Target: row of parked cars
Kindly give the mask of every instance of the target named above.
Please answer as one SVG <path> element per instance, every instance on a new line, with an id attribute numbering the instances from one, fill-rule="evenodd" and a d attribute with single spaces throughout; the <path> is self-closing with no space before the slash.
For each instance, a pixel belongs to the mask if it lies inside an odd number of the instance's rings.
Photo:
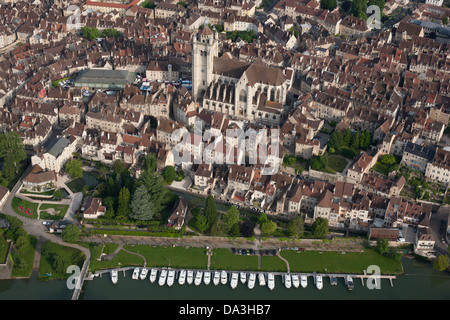
<path id="1" fill-rule="evenodd" d="M 237 248 L 239 249 L 233 248 L 231 248 L 231 250 L 233 254 L 244 255 L 258 255 L 258 254 L 263 256 L 264 255 L 276 255 L 277 251 L 276 249 L 266 250 L 261 250 L 245 249 Z"/>

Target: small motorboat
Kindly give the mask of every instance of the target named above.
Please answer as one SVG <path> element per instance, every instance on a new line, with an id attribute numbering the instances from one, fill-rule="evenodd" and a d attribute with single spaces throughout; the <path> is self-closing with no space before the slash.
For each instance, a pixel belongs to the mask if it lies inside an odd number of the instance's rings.
<path id="1" fill-rule="evenodd" d="M 333 286 L 337 285 L 337 280 L 336 276 L 330 276 L 330 284 Z"/>
<path id="2" fill-rule="evenodd" d="M 221 284 L 225 285 L 226 284 L 228 279 L 227 274 L 225 271 L 222 271 L 221 274 Z"/>
<path id="3" fill-rule="evenodd" d="M 111 273 L 111 279 L 113 284 L 117 284 L 118 280 L 118 271 L 116 270 L 112 270 Z"/>
<path id="4" fill-rule="evenodd" d="M 152 283 L 154 283 L 157 277 L 158 270 L 154 268 L 152 268 L 150 273 L 149 280 Z"/>
<path id="5" fill-rule="evenodd" d="M 323 287 L 323 279 L 321 275 L 316 275 L 316 285 L 317 289 L 321 290 Z"/>
<path id="6" fill-rule="evenodd" d="M 189 285 L 193 283 L 194 278 L 194 274 L 192 270 L 188 270 L 187 273 L 187 280 L 186 280 Z"/>
<path id="7" fill-rule="evenodd" d="M 302 288 L 306 288 L 307 286 L 307 276 L 305 275 L 301 275 L 300 280 L 301 286 Z"/>
<path id="8" fill-rule="evenodd" d="M 273 290 L 275 286 L 275 282 L 274 275 L 273 273 L 269 273 L 268 276 L 268 288 L 271 290 Z"/>
<path id="9" fill-rule="evenodd" d="M 232 289 L 235 289 L 236 288 L 238 284 L 238 280 L 239 276 L 237 272 L 233 272 L 235 273 L 232 273 L 231 282 L 230 284 Z"/>
<path id="10" fill-rule="evenodd" d="M 187 273 L 186 270 L 181 270 L 179 275 L 178 282 L 180 285 L 184 285 L 184 284 L 186 281 L 186 277 Z"/>
<path id="11" fill-rule="evenodd" d="M 256 278 L 256 274 L 254 273 L 250 273 L 248 283 L 248 287 L 249 289 L 253 289 L 255 285 Z"/>
<path id="12" fill-rule="evenodd" d="M 258 276 L 259 281 L 259 285 L 261 286 L 265 286 L 266 284 L 265 275 L 262 273 L 261 272 Z"/>
<path id="13" fill-rule="evenodd" d="M 214 275 L 213 282 L 216 287 L 220 282 L 220 272 L 216 271 L 215 273 L 214 271 Z"/>
<path id="14" fill-rule="evenodd" d="M 169 270 L 168 273 L 167 280 L 167 284 L 170 288 L 174 283 L 175 275 L 175 271 L 173 270 Z"/>
<path id="15" fill-rule="evenodd" d="M 288 289 L 290 289 L 292 285 L 291 275 L 289 274 L 285 274 L 284 279 L 285 287 Z"/>
<path id="16" fill-rule="evenodd" d="M 296 288 L 298 288 L 300 284 L 300 279 L 298 275 L 297 274 L 293 274 L 292 277 L 292 285 Z"/>
<path id="17" fill-rule="evenodd" d="M 198 286 L 200 285 L 202 281 L 203 273 L 202 271 L 197 271 L 196 274 L 194 282 L 195 285 Z"/>
<path id="18" fill-rule="evenodd" d="M 354 285 L 353 280 L 351 276 L 347 275 L 346 280 L 347 285 L 347 289 L 351 291 L 352 290 L 354 289 Z"/>
<path id="19" fill-rule="evenodd" d="M 208 272 L 208 271 L 204 273 L 203 280 L 205 284 L 205 285 L 209 285 L 211 281 L 211 272 Z"/>
<path id="20" fill-rule="evenodd" d="M 140 279 L 143 280 L 145 279 L 148 273 L 148 269 L 146 268 L 142 268 L 140 275 Z"/>
<path id="21" fill-rule="evenodd" d="M 139 268 L 135 268 L 132 275 L 132 279 L 135 280 L 139 279 L 140 270 Z"/>
<path id="22" fill-rule="evenodd" d="M 246 281 L 247 276 L 245 272 L 241 272 L 240 275 L 240 280 L 242 284 L 243 282 L 243 285 Z"/>
<path id="23" fill-rule="evenodd" d="M 158 282 L 159 286 L 163 286 L 166 282 L 167 274 L 168 273 L 166 269 L 162 269 Z"/>

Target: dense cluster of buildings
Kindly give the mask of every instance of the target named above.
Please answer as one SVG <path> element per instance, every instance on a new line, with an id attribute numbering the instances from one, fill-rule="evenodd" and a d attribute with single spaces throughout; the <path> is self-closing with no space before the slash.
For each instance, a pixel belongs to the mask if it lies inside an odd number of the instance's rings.
<path id="1" fill-rule="evenodd" d="M 40 168 L 26 183 L 34 184 L 54 182 L 73 152 L 79 152 L 83 158 L 110 164 L 118 160 L 140 172 L 139 159 L 150 151 L 156 153 L 159 169 L 171 165 L 180 167 L 191 181 L 190 191 L 213 194 L 219 199 L 272 214 L 293 217 L 304 213 L 310 222 L 319 217 L 328 219 L 330 227 L 343 228 L 374 235 L 392 237 L 392 232 L 380 233 L 377 229 L 397 229 L 406 223 L 419 227 L 418 237 L 428 233 L 431 205 L 404 199 L 399 195 L 407 180 L 401 175 L 382 176 L 371 169 L 384 154 L 400 156 L 402 164 L 447 187 L 450 180 L 450 149 L 444 133 L 450 120 L 450 85 L 449 32 L 441 22 L 450 12 L 434 1 L 419 5 L 410 16 L 405 17 L 391 28 L 372 31 L 365 21 L 339 12 L 320 9 L 320 3 L 314 0 L 280 0 L 268 15 L 259 15 L 261 1 L 155 1 L 143 8 L 143 1 L 89 1 L 78 1 L 80 25 L 100 30 L 115 29 L 122 34 L 115 38 L 84 39 L 79 30 L 69 30 L 68 21 L 73 13 L 63 1 L 47 2 L 9 2 L 0 6 L 2 24 L 0 30 L 0 105 L 1 131 L 18 131 L 34 164 Z M 344 171 L 334 175 L 313 171 L 296 176 L 285 172 L 282 166 L 284 155 L 290 154 L 309 160 L 327 152 L 327 139 L 322 135 L 332 122 L 334 130 L 370 131 L 372 146 L 349 162 Z M 278 144 L 263 150 L 261 132 L 263 128 L 279 130 Z M 227 38 L 227 32 L 246 31 L 254 35 L 252 42 Z M 387 1 L 385 14 L 408 5 L 408 1 Z M 230 130 L 245 131 L 244 148 L 239 147 L 238 139 L 225 135 Z M 181 226 L 186 204 L 178 203 L 180 215 L 171 217 L 172 224 Z M 91 200 L 92 216 L 105 211 L 101 203 Z M 176 161 L 179 143 L 185 153 L 181 163 Z M 269 164 L 280 169 L 266 175 L 263 168 Z M 246 161 L 257 153 L 260 157 L 259 162 L 250 164 Z"/>

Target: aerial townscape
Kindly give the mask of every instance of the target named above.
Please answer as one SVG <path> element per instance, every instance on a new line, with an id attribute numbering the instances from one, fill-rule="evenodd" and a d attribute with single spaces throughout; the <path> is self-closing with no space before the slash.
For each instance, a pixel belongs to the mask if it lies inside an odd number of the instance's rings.
<path id="1" fill-rule="evenodd" d="M 0 298 L 33 299 L 115 299 L 114 290 L 124 282 L 142 279 L 157 298 L 162 286 L 183 286 L 201 287 L 206 297 L 225 285 L 233 290 L 218 295 L 252 292 L 264 299 L 289 293 L 286 299 L 302 299 L 301 288 L 332 297 L 372 289 L 370 275 L 377 274 L 372 298 L 383 299 L 383 290 L 398 290 L 390 298 L 448 298 L 450 222 L 450 0 L 431 0 L 0 0 L 0 279 L 19 281 L 37 273 L 37 281 L 27 284 L 39 287 L 45 281 L 65 285 L 75 267 L 79 270 L 73 286 L 67 288 L 67 297 L 53 296 L 57 290 L 30 297 L 0 285 Z M 439 288 L 414 287 L 415 279 L 405 287 L 401 277 L 417 266 L 412 261 L 441 275 Z M 91 296 L 98 286 L 107 288 L 104 296 Z"/>

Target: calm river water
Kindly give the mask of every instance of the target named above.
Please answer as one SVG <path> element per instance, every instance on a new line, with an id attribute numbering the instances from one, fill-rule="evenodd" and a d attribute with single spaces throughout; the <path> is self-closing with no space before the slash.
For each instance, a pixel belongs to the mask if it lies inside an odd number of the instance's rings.
<path id="1" fill-rule="evenodd" d="M 159 287 L 157 283 L 152 284 L 147 280 L 132 280 L 130 271 L 124 277 L 123 272 L 119 272 L 119 281 L 117 285 L 112 284 L 109 275 L 105 274 L 102 278 L 96 278 L 91 281 L 86 281 L 79 300 L 237 300 L 300 300 L 304 299 L 313 300 L 348 300 L 362 300 L 366 299 L 377 300 L 423 300 L 427 299 L 436 300 L 450 300 L 450 274 L 435 271 L 430 264 L 415 260 L 403 259 L 405 274 L 398 276 L 392 288 L 388 280 L 381 280 L 381 290 L 369 290 L 366 286 L 362 286 L 360 280 L 355 279 L 355 289 L 351 292 L 347 291 L 342 278 L 338 280 L 338 286 L 331 286 L 328 278 L 324 278 L 324 288 L 320 291 L 315 288 L 312 277 L 309 278 L 307 289 L 297 288 L 285 289 L 280 276 L 276 277 L 276 287 L 272 292 L 266 287 L 260 287 L 257 283 L 252 291 L 240 283 L 234 291 L 229 285 L 221 285 L 215 286 L 211 283 L 208 287 L 203 284 L 197 287 L 193 284 L 181 286 L 176 283 L 171 287 Z M 61 300 L 71 299 L 72 291 L 66 288 L 66 282 L 56 280 L 45 282 L 38 282 L 35 276 L 27 280 L 0 280 L 0 300 L 18 299 Z"/>

